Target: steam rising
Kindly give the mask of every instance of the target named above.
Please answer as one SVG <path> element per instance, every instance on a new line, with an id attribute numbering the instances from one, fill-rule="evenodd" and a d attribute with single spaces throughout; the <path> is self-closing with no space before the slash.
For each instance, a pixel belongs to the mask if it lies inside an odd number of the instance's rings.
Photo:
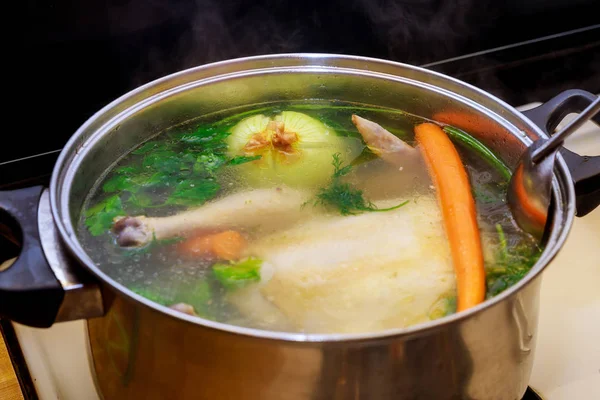
<path id="1" fill-rule="evenodd" d="M 523 23 L 514 1 L 496 2 L 481 0 L 297 0 L 293 1 L 273 0 L 177 0 L 130 0 L 129 13 L 118 9 L 124 28 L 130 18 L 156 19 L 147 23 L 155 32 L 150 40 L 132 44 L 139 51 L 130 80 L 130 89 L 149 81 L 187 68 L 222 60 L 255 55 L 296 52 L 315 52 L 357 55 L 387 59 L 415 65 L 422 65 L 522 40 L 521 31 L 527 31 L 527 27 L 506 25 L 508 20 Z M 562 89 L 579 86 L 591 91 L 598 91 L 597 72 L 597 41 L 572 51 L 585 53 L 589 60 L 576 65 L 566 57 L 565 62 L 547 47 L 541 59 L 537 44 L 512 55 L 494 54 L 473 57 L 466 62 L 456 62 L 432 69 L 451 75 L 485 89 L 514 104 L 520 104 L 527 101 L 546 100 Z M 153 7 L 153 11 L 136 14 L 131 9 Z M 528 85 L 527 90 L 514 90 L 519 86 Z M 556 58 L 552 68 L 547 64 Z M 138 21 L 135 26 L 144 25 Z"/>
<path id="2" fill-rule="evenodd" d="M 458 53 L 468 45 L 469 36 L 481 30 L 481 25 L 475 17 L 474 12 L 474 2 L 470 0 L 460 0 L 447 2 L 436 0 L 375 0 L 357 0 L 360 6 L 369 19 L 369 24 L 374 30 L 378 39 L 387 44 L 387 58 L 402 62 L 419 63 L 425 60 L 439 60 Z M 477 9 L 478 17 L 482 17 L 481 9 L 488 6 L 481 1 Z"/>
<path id="3" fill-rule="evenodd" d="M 476 31 L 481 32 L 481 25 L 472 16 L 475 1 L 471 0 L 459 0 L 451 3 L 438 0 L 338 0 L 330 1 L 314 0 L 287 2 L 272 0 L 241 1 L 195 0 L 181 18 L 165 39 L 170 45 L 149 48 L 134 84 L 138 85 L 161 76 L 183 69 L 211 62 L 253 55 L 292 52 L 320 52 L 352 54 L 376 57 L 417 64 L 450 56 L 467 47 L 469 35 Z M 481 8 L 477 14 L 481 18 Z"/>

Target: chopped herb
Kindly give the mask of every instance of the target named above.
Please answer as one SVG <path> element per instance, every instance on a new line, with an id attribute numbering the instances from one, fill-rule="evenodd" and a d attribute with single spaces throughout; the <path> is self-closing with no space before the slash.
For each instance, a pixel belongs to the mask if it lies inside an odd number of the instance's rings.
<path id="1" fill-rule="evenodd" d="M 216 196 L 220 190 L 219 177 L 221 168 L 227 165 L 236 165 L 251 161 L 251 158 L 237 157 L 232 159 L 226 154 L 227 146 L 225 140 L 230 133 L 225 128 L 215 125 L 203 126 L 190 132 L 168 133 L 160 139 L 146 142 L 132 152 L 131 164 L 115 168 L 102 187 L 103 192 L 121 196 L 118 209 L 114 208 L 116 204 L 100 202 L 85 213 L 86 224 L 93 235 L 103 234 L 112 224 L 113 214 L 128 214 L 133 211 L 171 206 L 189 206 L 200 205 Z"/>
<path id="2" fill-rule="evenodd" d="M 154 141 L 150 141 L 145 143 L 133 151 L 132 150 L 132 154 L 139 155 L 147 154 L 149 152 L 159 147 L 160 145 L 158 142 Z"/>
<path id="3" fill-rule="evenodd" d="M 172 299 L 167 298 L 163 295 L 157 293 L 150 288 L 143 288 L 133 287 L 129 289 L 133 291 L 133 292 L 154 302 L 164 306 L 168 306 L 172 304 Z"/>
<path id="4" fill-rule="evenodd" d="M 401 207 L 408 203 L 408 201 L 403 202 L 393 207 L 381 209 L 374 206 L 374 204 L 364 198 L 362 191 L 355 188 L 350 184 L 346 182 L 342 182 L 341 178 L 346 175 L 351 171 L 352 166 L 350 165 L 343 167 L 341 162 L 339 153 L 333 155 L 333 160 L 334 172 L 329 186 L 320 189 L 317 194 L 314 204 L 337 209 L 341 215 L 351 215 L 366 211 L 373 212 L 380 212 L 393 210 Z"/>
<path id="5" fill-rule="evenodd" d="M 193 170 L 194 174 L 201 176 L 208 177 L 214 177 L 217 170 L 227 162 L 225 158 L 221 156 L 217 155 L 213 153 L 207 153 L 198 156 L 193 166 Z"/>
<path id="6" fill-rule="evenodd" d="M 540 249 L 536 244 L 525 239 L 520 243 L 512 247 L 509 253 L 508 248 L 509 246 L 504 231 L 499 223 L 496 227 L 498 234 L 499 248 L 494 265 L 488 267 L 486 272 L 487 288 L 487 297 L 490 298 L 500 293 L 513 285 L 522 279 L 529 271 L 538 259 L 541 253 Z"/>
<path id="7" fill-rule="evenodd" d="M 125 175 L 115 175 L 114 177 L 106 181 L 102 187 L 104 192 L 109 193 L 126 190 L 131 186 L 131 178 Z"/>
<path id="8" fill-rule="evenodd" d="M 114 172 L 118 174 L 124 173 L 125 174 L 134 174 L 140 172 L 137 170 L 139 169 L 134 166 L 122 166 L 115 169 Z"/>
<path id="9" fill-rule="evenodd" d="M 114 195 L 107 198 L 101 202 L 90 208 L 85 213 L 85 223 L 88 229 L 93 236 L 97 236 L 102 234 L 109 230 L 113 223 L 114 218 L 120 215 L 123 215 L 123 210 L 121 200 L 118 195 Z"/>
<path id="10" fill-rule="evenodd" d="M 476 151 L 479 155 L 500 173 L 503 178 L 510 181 L 511 175 L 511 171 L 502 160 L 498 157 L 486 146 L 472 136 L 456 128 L 450 126 L 446 126 L 442 129 L 453 139 L 459 142 L 468 149 Z"/>
<path id="11" fill-rule="evenodd" d="M 186 154 L 184 153 L 178 153 L 172 150 L 162 150 L 160 151 L 153 151 L 145 156 L 142 162 L 142 166 L 153 171 L 168 173 L 173 173 L 179 171 L 181 166 L 181 156 Z"/>
<path id="12" fill-rule="evenodd" d="M 456 296 L 452 296 L 452 297 L 447 298 L 447 307 L 446 312 L 444 316 L 450 315 L 456 313 L 457 307 L 457 300 Z"/>
<path id="13" fill-rule="evenodd" d="M 455 295 L 448 295 L 441 298 L 434 303 L 430 309 L 428 313 L 428 317 L 433 320 L 441 318 L 455 313 L 457 305 L 455 300 L 457 300 Z"/>
<path id="14" fill-rule="evenodd" d="M 130 179 L 131 186 L 125 189 L 126 190 L 132 193 L 135 193 L 142 189 L 160 186 L 171 181 L 171 175 L 167 173 L 161 172 L 158 172 L 150 174 L 141 174 Z"/>
<path id="15" fill-rule="evenodd" d="M 231 165 L 238 165 L 257 160 L 261 158 L 263 156 L 259 155 L 255 155 L 257 156 L 237 156 L 229 160 L 228 164 Z"/>
<path id="16" fill-rule="evenodd" d="M 211 199 L 216 195 L 220 188 L 219 184 L 210 180 L 201 180 L 197 181 L 193 180 L 184 180 L 177 185 L 173 193 L 168 197 L 167 204 L 183 205 L 184 206 L 200 205 Z"/>
<path id="17" fill-rule="evenodd" d="M 340 182 L 336 180 L 331 183 L 327 188 L 321 189 L 317 195 L 317 203 L 326 206 L 337 208 L 342 215 L 351 215 L 366 211 L 377 212 L 389 211 L 399 208 L 408 203 L 407 200 L 393 207 L 381 209 L 377 208 L 369 201 L 365 200 L 362 191 L 353 187 L 348 183 Z"/>
<path id="18" fill-rule="evenodd" d="M 211 308 L 212 288 L 210 284 L 206 278 L 201 278 L 191 282 L 187 282 L 172 286 L 166 286 L 159 283 L 155 286 L 143 287 L 129 287 L 133 292 L 161 305 L 168 307 L 178 303 L 185 303 L 192 306 L 198 315 L 208 318 L 214 318 L 213 311 Z"/>
<path id="19" fill-rule="evenodd" d="M 227 289 L 234 289 L 242 287 L 250 283 L 260 281 L 260 269 L 262 265 L 262 261 L 255 258 L 250 258 L 236 263 L 226 264 L 217 264 L 213 265 L 213 272 L 217 280 Z"/>
<path id="20" fill-rule="evenodd" d="M 512 286 L 523 278 L 529 270 L 531 266 L 526 269 L 524 265 L 522 268 L 509 270 L 501 269 L 488 270 L 486 277 L 487 283 L 487 298 L 490 298 L 502 292 Z"/>
<path id="21" fill-rule="evenodd" d="M 337 153 L 333 155 L 333 162 L 334 170 L 333 179 L 339 178 L 346 175 L 351 171 L 352 167 L 353 166 L 349 165 L 342 167 L 342 162 L 340 158 L 340 155 L 341 154 Z"/>
<path id="22" fill-rule="evenodd" d="M 151 196 L 143 193 L 134 193 L 129 196 L 126 202 L 127 204 L 136 209 L 142 209 L 147 208 L 152 206 L 152 201 L 153 201 Z"/>
<path id="23" fill-rule="evenodd" d="M 214 126 L 208 126 L 206 127 L 200 127 L 191 133 L 186 133 L 179 135 L 178 140 L 181 143 L 194 147 L 198 146 L 198 150 L 206 153 L 210 152 L 215 154 L 219 153 L 223 153 L 227 150 L 227 146 L 225 139 L 229 136 L 229 132 L 226 130 L 217 128 Z"/>
<path id="24" fill-rule="evenodd" d="M 506 237 L 503 229 L 501 225 L 502 224 L 496 224 L 496 230 L 498 234 L 500 247 L 500 259 L 505 262 L 508 258 L 508 254 Z"/>
<path id="25" fill-rule="evenodd" d="M 212 297 L 212 289 L 208 281 L 204 278 L 191 284 L 186 284 L 179 288 L 178 292 L 175 296 L 175 303 L 183 302 L 194 306 L 196 313 L 203 316 L 207 316 L 208 307 Z"/>

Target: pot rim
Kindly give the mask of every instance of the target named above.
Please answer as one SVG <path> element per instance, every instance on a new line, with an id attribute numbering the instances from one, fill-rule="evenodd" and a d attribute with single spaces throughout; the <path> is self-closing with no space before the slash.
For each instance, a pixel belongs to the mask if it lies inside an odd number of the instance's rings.
<path id="1" fill-rule="evenodd" d="M 101 119 L 103 115 L 116 106 L 166 82 L 174 80 L 190 73 L 233 66 L 258 61 L 277 61 L 297 59 L 306 60 L 316 59 L 317 63 L 288 64 L 272 65 L 276 68 L 305 67 L 335 68 L 336 61 L 359 61 L 369 65 L 380 65 L 410 70 L 427 75 L 432 75 L 468 89 L 508 110 L 540 138 L 547 138 L 546 134 L 515 108 L 487 92 L 455 78 L 424 68 L 398 62 L 362 56 L 319 53 L 283 53 L 237 58 L 202 65 L 179 71 L 147 83 L 117 98 L 90 117 L 71 137 L 61 152 L 54 167 L 50 184 L 50 199 L 53 218 L 63 240 L 71 254 L 92 274 L 121 295 L 159 313 L 205 328 L 218 330 L 224 333 L 234 334 L 269 340 L 276 340 L 294 343 L 328 343 L 381 340 L 391 337 L 404 338 L 423 335 L 450 325 L 464 321 L 514 296 L 535 279 L 555 257 L 569 234 L 575 214 L 574 200 L 575 196 L 574 189 L 569 171 L 562 157 L 558 154 L 555 166 L 553 184 L 553 193 L 555 204 L 562 204 L 558 199 L 563 199 L 567 206 L 562 209 L 557 206 L 550 236 L 541 256 L 528 273 L 517 283 L 500 294 L 468 310 L 452 314 L 445 317 L 404 328 L 397 328 L 367 333 L 335 334 L 298 333 L 257 329 L 231 325 L 202 318 L 189 316 L 153 302 L 133 292 L 100 270 L 81 247 L 75 235 L 66 228 L 72 225 L 67 216 L 63 216 L 59 206 L 60 198 L 63 194 L 62 177 L 63 169 L 68 168 L 72 162 L 68 157 L 72 152 L 77 152 L 77 142 L 79 137 L 94 123 Z M 200 79 L 202 80 L 231 75 L 231 70 L 223 73 Z M 534 142 L 528 137 L 517 136 L 526 146 Z M 360 69 L 384 76 L 389 75 L 383 72 Z M 232 72 L 240 74 L 251 70 L 246 69 L 239 69 Z M 186 84 L 172 86 L 173 90 Z M 149 97 L 163 93 L 159 91 Z M 137 102 L 126 110 L 139 104 Z"/>

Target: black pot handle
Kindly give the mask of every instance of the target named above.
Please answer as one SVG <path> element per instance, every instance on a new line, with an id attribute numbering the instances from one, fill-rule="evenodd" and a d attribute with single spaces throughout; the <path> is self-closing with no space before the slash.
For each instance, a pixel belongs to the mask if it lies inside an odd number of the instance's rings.
<path id="1" fill-rule="evenodd" d="M 38 223 L 38 206 L 43 189 L 42 185 L 18 190 L 0 192 L 0 212 L 8 214 L 19 225 L 22 235 L 22 247 L 19 255 L 12 265 L 0 273 L 0 317 L 5 317 L 16 322 L 35 327 L 50 327 L 55 320 L 64 297 L 64 291 L 60 283 L 56 278 L 46 259 L 41 244 Z"/>
<path id="2" fill-rule="evenodd" d="M 560 152 L 568 166 L 574 183 L 576 195 L 576 215 L 580 217 L 587 214 L 600 205 L 600 156 L 581 156 L 563 147 Z M 557 126 L 568 114 L 582 111 L 596 99 L 595 95 L 582 90 L 573 89 L 564 91 L 540 106 L 523 112 L 523 114 L 549 135 L 553 134 Z M 600 125 L 600 113 L 591 118 L 596 123 Z"/>

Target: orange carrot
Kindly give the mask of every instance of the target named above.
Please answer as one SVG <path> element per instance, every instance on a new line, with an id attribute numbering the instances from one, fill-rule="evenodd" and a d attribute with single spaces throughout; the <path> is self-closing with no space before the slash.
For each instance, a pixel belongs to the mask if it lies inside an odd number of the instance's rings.
<path id="1" fill-rule="evenodd" d="M 485 143 L 492 143 L 498 138 L 502 137 L 503 143 L 502 148 L 498 150 L 502 154 L 520 153 L 524 151 L 524 145 L 515 135 L 507 135 L 505 130 L 499 124 L 488 118 L 473 112 L 449 111 L 443 111 L 434 114 L 431 119 L 463 130 L 477 139 Z"/>
<path id="2" fill-rule="evenodd" d="M 415 135 L 433 181 L 436 187 L 438 200 L 442 211 L 445 230 L 449 241 L 457 283 L 458 298 L 457 305 L 457 311 L 462 311 L 481 303 L 485 297 L 485 274 L 480 236 L 477 221 L 475 203 L 471 193 L 471 188 L 466 171 L 454 146 L 442 129 L 433 123 L 423 123 L 415 127 Z"/>
<path id="3" fill-rule="evenodd" d="M 179 244 L 179 251 L 183 253 L 188 256 L 197 257 L 208 257 L 213 256 L 212 251 L 212 235 L 198 235 L 200 236 L 193 237 Z"/>
<path id="4" fill-rule="evenodd" d="M 231 261 L 239 259 L 246 245 L 246 242 L 243 236 L 238 232 L 229 230 L 219 233 L 212 236 L 212 250 L 215 256 L 221 259 Z"/>
<path id="5" fill-rule="evenodd" d="M 528 215 L 528 219 L 534 221 L 537 226 L 545 226 L 547 218 L 547 213 L 543 206 L 532 201 L 531 196 L 529 196 L 524 185 L 523 177 L 523 165 L 521 164 L 518 169 L 514 172 L 516 185 L 515 188 L 515 193 L 519 200 L 519 204 L 521 204 L 523 212 Z M 544 232 L 540 232 L 541 235 Z"/>
<path id="6" fill-rule="evenodd" d="M 185 255 L 196 257 L 216 257 L 220 259 L 231 261 L 239 259 L 246 245 L 244 237 L 238 232 L 230 230 L 212 234 L 204 234 L 191 238 L 180 244 L 179 248 Z"/>
<path id="7" fill-rule="evenodd" d="M 497 137 L 504 133 L 501 127 L 490 119 L 474 113 L 456 111 L 444 111 L 436 113 L 432 116 L 432 119 L 442 123 L 451 125 L 463 130 L 477 137 L 486 136 Z M 502 135 L 502 137 L 508 137 L 513 135 Z"/>

